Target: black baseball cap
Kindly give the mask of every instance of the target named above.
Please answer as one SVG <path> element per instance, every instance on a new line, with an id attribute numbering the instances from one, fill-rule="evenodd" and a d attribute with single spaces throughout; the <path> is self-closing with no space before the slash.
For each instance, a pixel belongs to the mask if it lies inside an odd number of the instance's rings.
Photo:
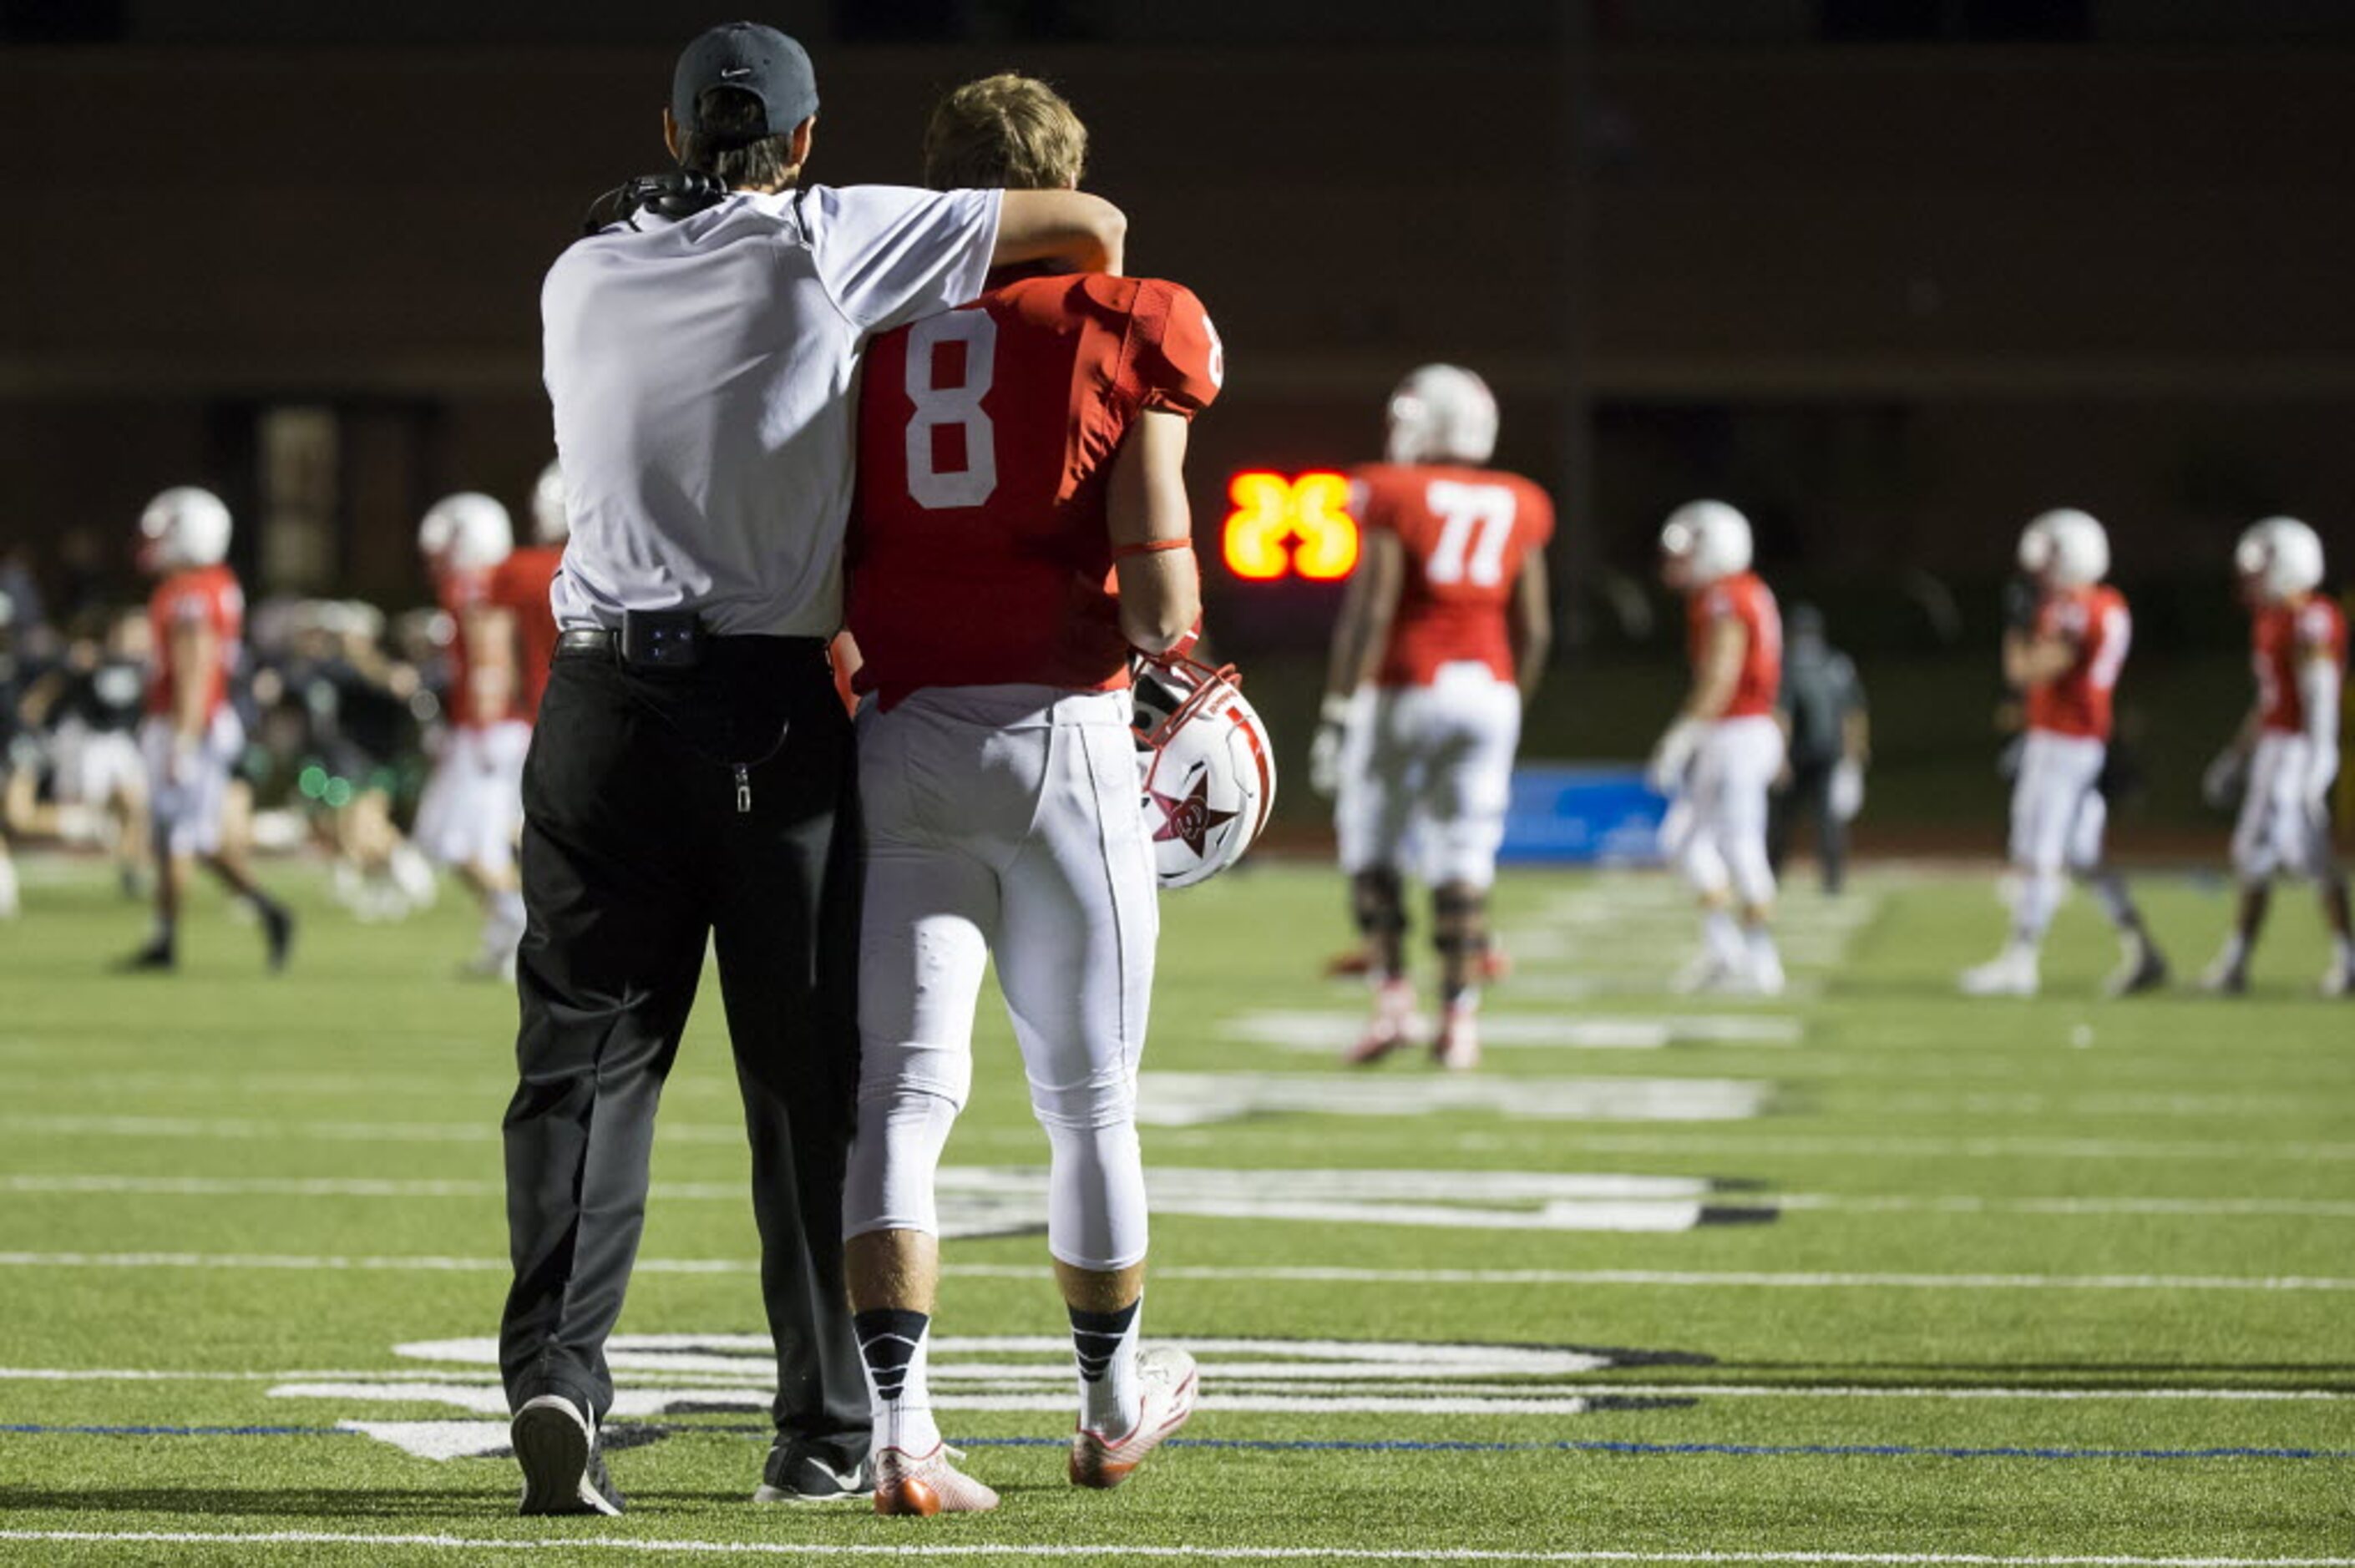
<path id="1" fill-rule="evenodd" d="M 762 101 L 766 113 L 766 135 L 787 133 L 819 108 L 814 71 L 808 54 L 795 39 L 773 27 L 751 22 L 735 22 L 713 27 L 694 39 L 680 55 L 674 74 L 672 113 L 682 135 L 696 130 L 698 96 L 709 89 L 725 87 L 749 92 Z"/>

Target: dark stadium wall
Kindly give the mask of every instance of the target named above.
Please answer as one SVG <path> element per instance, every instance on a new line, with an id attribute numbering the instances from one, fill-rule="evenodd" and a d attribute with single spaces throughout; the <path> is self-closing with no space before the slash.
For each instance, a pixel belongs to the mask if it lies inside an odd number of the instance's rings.
<path id="1" fill-rule="evenodd" d="M 1436 356 L 1476 365 L 1504 394 L 1507 461 L 1561 478 L 1559 392 L 1573 321 L 1598 418 L 1592 514 L 1570 519 L 1571 562 L 1641 568 L 1658 512 L 1693 489 L 1724 490 L 1758 509 L 1772 565 L 1991 574 L 2023 512 L 2066 498 L 2115 514 L 2125 557 L 2209 573 L 2230 530 L 2258 507 L 2303 508 L 2347 551 L 2355 495 L 2355 321 L 2342 296 L 2355 257 L 2345 147 L 2355 143 L 2355 58 L 2343 53 L 1884 48 L 1604 53 L 1591 101 L 1565 106 L 1558 60 L 1529 50 L 824 49 L 819 179 L 910 179 L 922 111 L 944 85 L 1011 65 L 1058 79 L 1095 128 L 1094 183 L 1132 212 L 1135 267 L 1193 282 L 1226 332 L 1235 376 L 1198 439 L 1199 509 L 1214 519 L 1227 471 L 1351 461 L 1374 450 L 1382 393 L 1403 367 Z M 0 55 L 0 86 L 24 131 L 0 145 L 0 171 L 19 191 L 75 187 L 39 209 L 43 242 L 12 248 L 0 371 L 10 482 L 0 543 L 123 527 L 147 491 L 192 477 L 250 493 L 223 418 L 283 402 L 342 411 L 346 485 L 337 552 L 345 588 L 393 597 L 415 588 L 408 530 L 431 495 L 464 484 L 517 499 L 547 453 L 536 378 L 536 281 L 598 188 L 660 161 L 661 50 L 14 49 Z M 1577 113 L 1593 240 L 1582 295 L 1565 288 L 1566 115 Z"/>

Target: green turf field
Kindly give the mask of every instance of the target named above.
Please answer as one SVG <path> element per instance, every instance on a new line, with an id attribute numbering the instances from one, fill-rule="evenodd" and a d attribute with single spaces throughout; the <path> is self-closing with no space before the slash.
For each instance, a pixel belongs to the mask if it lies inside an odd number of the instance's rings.
<path id="1" fill-rule="evenodd" d="M 1466 1079 L 1404 1060 L 1346 1076 L 1330 1056 L 1359 996 L 1315 976 L 1343 937 L 1337 882 L 1312 868 L 1263 867 L 1169 898 L 1144 1101 L 1157 1217 L 1146 1335 L 1198 1349 L 1207 1401 L 1185 1436 L 1115 1494 L 1077 1495 L 1060 1480 L 1071 1393 L 1060 1308 L 1042 1267 L 1043 1160 L 1007 1027 L 986 1001 L 976 1101 L 950 1147 L 943 1210 L 955 1227 L 932 1361 L 943 1425 L 1007 1500 L 995 1516 L 912 1521 L 750 1505 L 764 1441 L 753 1242 L 727 1054 L 711 1015 L 699 1016 L 669 1094 L 642 1266 L 623 1326 L 613 1470 L 632 1506 L 622 1520 L 520 1520 L 488 1344 L 505 1284 L 497 1119 L 506 1094 L 512 996 L 449 978 L 472 939 L 458 897 L 400 926 L 359 926 L 303 882 L 307 922 L 293 973 L 264 980 L 253 931 L 201 903 L 176 980 L 114 980 L 102 965 L 141 938 L 144 917 L 84 868 L 35 862 L 24 916 L 0 941 L 0 1559 L 370 1563 L 504 1560 L 537 1542 L 579 1561 L 737 1556 L 1087 1561 L 2148 1561 L 2355 1563 L 2355 1012 L 2309 995 L 2324 953 L 2304 895 L 2283 898 L 2251 999 L 2093 1000 L 2113 949 L 2089 906 L 2062 910 L 2040 1002 L 1966 1002 L 1951 974 L 1993 951 L 2002 927 L 1989 877 L 1870 872 L 1838 903 L 1796 893 L 1787 914 L 1795 996 L 1771 1004 L 1670 999 L 1659 983 L 1688 953 L 1689 917 L 1664 878 L 1508 875 L 1500 920 L 1520 970 L 1490 1001 L 1488 1065 Z M 2221 887 L 2148 883 L 2154 925 L 2184 969 L 2205 961 L 2227 913 Z"/>

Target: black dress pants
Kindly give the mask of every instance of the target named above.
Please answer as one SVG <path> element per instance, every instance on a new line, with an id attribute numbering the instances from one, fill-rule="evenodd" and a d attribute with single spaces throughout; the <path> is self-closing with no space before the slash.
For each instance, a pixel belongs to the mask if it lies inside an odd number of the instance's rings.
<path id="1" fill-rule="evenodd" d="M 1791 845 L 1796 822 L 1803 814 L 1812 821 L 1823 888 L 1828 895 L 1840 893 L 1844 883 L 1848 827 L 1831 809 L 1831 785 L 1837 760 L 1812 760 L 1793 763 L 1789 781 L 1770 794 L 1768 843 L 1770 865 L 1779 879 Z"/>
<path id="2" fill-rule="evenodd" d="M 545 1393 L 567 1394 L 603 1417 L 613 1397 L 603 1346 L 619 1317 L 642 1229 L 657 1102 L 696 993 L 709 940 L 714 947 L 752 1158 L 751 1200 L 762 1244 L 761 1284 L 780 1372 L 774 1416 L 780 1433 L 843 1469 L 866 1454 L 868 1401 L 841 1275 L 841 1188 L 857 1087 L 858 829 L 853 742 L 819 641 L 808 639 L 715 638 L 703 664 L 677 673 L 625 669 L 606 654 L 560 656 L 551 675 L 525 770 L 522 882 L 528 919 L 519 952 L 518 1085 L 504 1122 L 513 1285 L 501 1324 L 501 1364 L 511 1408 Z"/>

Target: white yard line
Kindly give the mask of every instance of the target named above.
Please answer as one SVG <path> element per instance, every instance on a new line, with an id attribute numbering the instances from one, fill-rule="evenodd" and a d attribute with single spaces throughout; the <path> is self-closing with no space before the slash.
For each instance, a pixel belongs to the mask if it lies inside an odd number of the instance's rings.
<path id="1" fill-rule="evenodd" d="M 1155 1270 L 1161 1280 L 1328 1283 L 1632 1286 L 1684 1288 L 1864 1288 L 1955 1290 L 2067 1289 L 2299 1293 L 2355 1292 L 2355 1278 L 2298 1276 L 2075 1275 L 1619 1270 L 1380 1269 L 1342 1266 L 1176 1266 Z M 270 1254 L 0 1252 L 0 1267 L 66 1267 L 344 1272 L 504 1273 L 511 1267 L 507 1260 L 490 1256 L 277 1255 Z M 740 1258 L 638 1260 L 639 1274 L 736 1275 L 757 1273 L 757 1261 Z M 1047 1269 L 1037 1265 L 950 1264 L 943 1271 L 956 1277 L 1044 1278 Z"/>
<path id="2" fill-rule="evenodd" d="M 1906 1159 L 1945 1158 L 2043 1159 L 2111 1160 L 2339 1162 L 2355 1160 L 2355 1142 L 2246 1140 L 2149 1140 L 1998 1135 L 1977 1138 L 1746 1134 L 1723 1134 L 1713 1129 L 1683 1134 L 1587 1131 L 1553 1126 L 1538 1134 L 1550 1148 L 1609 1152 L 1746 1159 L 1828 1155 Z M 1508 1147 L 1502 1132 L 1460 1134 L 1455 1146 L 1469 1150 Z"/>
<path id="3" fill-rule="evenodd" d="M 2112 1197 L 1989 1197 L 1972 1195 L 1761 1194 L 1734 1194 L 1730 1198 L 1795 1212 L 1994 1213 L 2055 1216 L 2109 1216 L 2133 1214 L 2194 1217 L 2286 1216 L 2311 1218 L 2355 1218 L 2355 1201 L 2286 1198 Z"/>
<path id="4" fill-rule="evenodd" d="M 2338 1403 L 2355 1401 L 2355 1391 L 2250 1387 L 2071 1387 L 1678 1383 L 1642 1383 L 1598 1380 L 1559 1381 L 1543 1385 L 1544 1392 L 1562 1395 L 1659 1398 L 1858 1399 L 2083 1403 L 2090 1402 Z M 341 1383 L 369 1386 L 414 1378 L 423 1370 L 413 1365 L 385 1369 L 250 1371 L 0 1367 L 0 1383 Z M 635 1365 L 617 1368 L 623 1382 L 640 1390 L 707 1383 L 722 1374 L 699 1365 L 676 1372 Z M 1529 1392 L 1530 1384 L 1384 1384 L 1386 1393 L 1499 1396 Z M 1066 1368 L 1025 1369 L 1031 1381 L 1054 1380 L 1059 1410 L 1068 1404 Z M 747 1366 L 739 1382 L 764 1394 L 774 1389 L 767 1371 Z M 968 1369 L 953 1364 L 933 1371 L 945 1383 L 955 1383 Z M 1412 1408 L 1429 1412 L 1428 1403 L 1417 1401 Z M 973 1407 L 950 1394 L 960 1409 Z"/>
<path id="5" fill-rule="evenodd" d="M 1866 1552 L 1825 1551 L 1611 1550 L 1539 1551 L 1423 1546 L 1409 1548 L 1147 1545 L 1124 1541 L 1106 1544 L 944 1542 L 806 1544 L 783 1542 L 610 1537 L 563 1532 L 539 1540 L 442 1534 L 289 1531 L 241 1532 L 145 1531 L 125 1531 L 4 1529 L 0 1541 L 59 1543 L 368 1546 L 443 1551 L 589 1552 L 821 1558 L 958 1559 L 963 1558 L 1236 1561 L 1342 1560 L 1350 1562 L 1778 1564 L 1851 1565 L 1855 1568 L 1916 1568 L 1949 1563 L 1963 1568 L 2355 1568 L 2355 1557 L 2283 1557 L 2132 1555 L 2009 1555 L 1944 1552 Z"/>

